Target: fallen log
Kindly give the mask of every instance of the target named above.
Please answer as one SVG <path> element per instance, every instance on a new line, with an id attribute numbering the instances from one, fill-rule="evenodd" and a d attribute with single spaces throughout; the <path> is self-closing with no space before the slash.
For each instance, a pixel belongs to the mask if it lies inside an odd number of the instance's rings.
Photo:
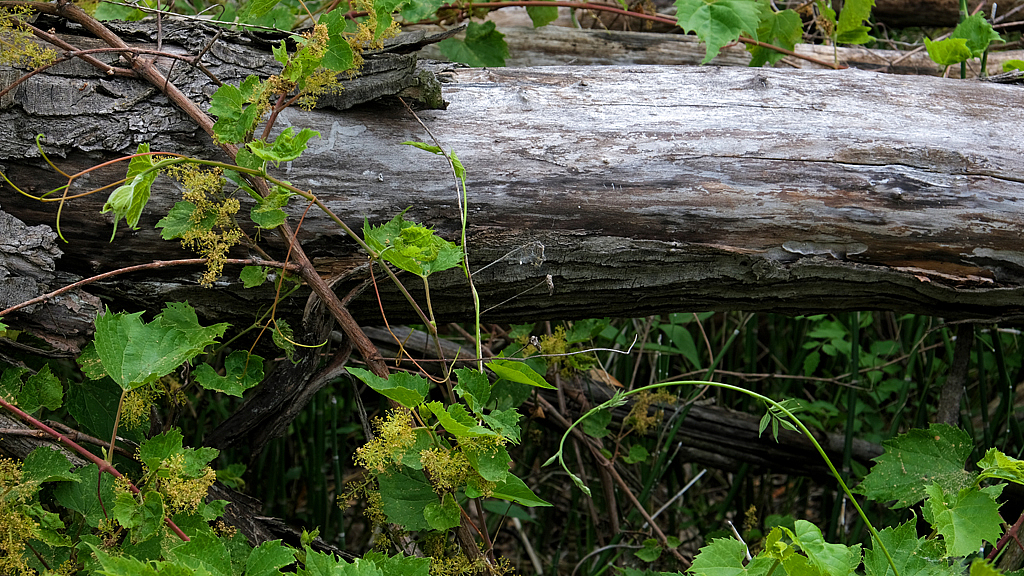
<path id="1" fill-rule="evenodd" d="M 793 314 L 878 309 L 941 315 L 951 319 L 1019 317 L 1024 301 L 1024 161 L 1024 117 L 1017 87 L 928 78 L 893 77 L 860 71 L 795 71 L 731 68 L 617 67 L 595 68 L 546 68 L 441 71 L 447 108 L 419 113 L 445 149 L 454 149 L 469 171 L 469 251 L 487 321 L 641 315 L 678 310 L 761 310 Z M 33 140 L 38 132 L 48 155 L 68 174 L 133 151 L 143 141 L 157 150 L 219 157 L 210 140 L 160 95 L 134 79 L 108 78 L 71 66 L 35 76 L 22 84 L 0 116 L 0 164 L 10 180 L 38 194 L 67 182 L 43 162 Z M 440 160 L 401 142 L 430 139 L 413 117 L 391 100 L 349 109 L 287 110 L 278 125 L 319 128 L 322 136 L 301 159 L 280 166 L 284 178 L 315 193 L 351 226 L 387 221 L 400 211 L 454 239 L 460 226 L 451 172 Z M 160 178 L 137 231 L 121 226 L 110 244 L 111 215 L 97 215 L 105 199 L 95 195 L 70 202 L 62 209 L 63 256 L 51 262 L 57 272 L 82 277 L 132 264 L 187 256 L 176 244 L 162 241 L 153 226 L 180 196 L 174 184 Z M 158 307 L 167 301 L 189 300 L 209 319 L 248 319 L 273 299 L 273 289 L 243 290 L 230 274 L 214 291 L 198 287 L 196 268 L 164 268 L 91 285 L 86 290 L 127 307 Z M 366 260 L 327 218 L 313 209 L 304 218 L 299 236 L 325 275 L 336 276 Z M 463 274 L 454 270 L 431 278 L 434 311 L 442 321 L 471 319 L 471 302 Z M 28 225 L 55 225 L 56 206 L 24 198 L 3 186 L 0 207 Z M 236 78 L 249 72 L 233 69 L 254 46 L 233 45 L 204 56 L 208 68 Z M 202 102 L 210 92 L 207 77 L 180 65 L 171 78 L 190 96 Z M 417 321 L 398 291 L 380 282 L 382 305 L 393 322 Z M 363 323 L 380 324 L 381 311 L 371 290 L 352 301 L 353 314 Z M 123 164 L 91 172 L 74 192 L 123 178 Z M 342 295 L 366 280 L 363 272 L 336 285 Z M 279 311 L 299 317 L 301 297 Z M 295 201 L 289 211 L 299 217 L 306 208 Z M 270 254 L 284 258 L 271 239 Z"/>

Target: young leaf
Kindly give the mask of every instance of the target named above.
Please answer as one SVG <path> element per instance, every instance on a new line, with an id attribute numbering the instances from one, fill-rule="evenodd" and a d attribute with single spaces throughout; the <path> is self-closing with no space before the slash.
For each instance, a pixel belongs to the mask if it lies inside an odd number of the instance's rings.
<path id="1" fill-rule="evenodd" d="M 388 223 L 378 226 L 371 226 L 364 221 L 364 238 L 368 245 L 385 260 L 402 269 L 424 278 L 433 273 L 462 265 L 462 250 L 455 244 L 437 236 L 433 230 L 405 220 L 398 214 Z"/>
<path id="2" fill-rule="evenodd" d="M 407 2 L 401 13 L 402 18 L 409 23 L 414 23 L 432 16 L 444 4 L 444 0 L 414 0 L 410 2 Z"/>
<path id="3" fill-rule="evenodd" d="M 142 210 L 150 197 L 152 183 L 157 175 L 157 171 L 152 169 L 154 165 L 150 155 L 134 156 L 130 161 L 125 184 L 115 189 L 109 196 L 101 211 L 101 214 L 113 211 L 115 215 L 114 230 L 111 236 L 111 242 L 116 234 L 117 222 L 123 217 L 131 229 L 137 229 Z M 149 143 L 143 143 L 138 146 L 136 154 L 141 154 L 149 152 Z"/>
<path id="4" fill-rule="evenodd" d="M 132 543 L 138 543 L 157 535 L 162 526 L 165 513 L 163 501 L 160 493 L 155 491 L 146 491 L 142 504 L 138 502 L 132 493 L 119 491 L 116 495 L 112 516 L 121 526 L 130 530 Z"/>
<path id="5" fill-rule="evenodd" d="M 319 132 L 304 127 L 298 135 L 294 135 L 294 127 L 289 126 L 278 136 L 270 146 L 262 140 L 256 140 L 246 144 L 253 154 L 265 161 L 274 162 L 276 168 L 282 162 L 290 161 L 299 157 L 306 149 L 308 140 L 313 136 L 322 137 Z"/>
<path id="6" fill-rule="evenodd" d="M 998 511 L 999 505 L 995 500 L 1006 484 L 991 486 L 981 489 L 972 486 L 953 493 L 944 491 L 938 484 L 932 484 L 925 488 L 929 497 L 924 504 L 926 517 L 930 519 L 934 529 L 943 536 L 947 555 L 953 557 L 963 557 L 978 551 L 985 541 L 995 543 L 1000 537 L 1002 520 Z"/>
<path id="7" fill-rule="evenodd" d="M 457 437 L 462 438 L 485 436 L 496 436 L 496 433 L 478 425 L 476 421 L 465 409 L 461 404 L 452 404 L 445 409 L 444 405 L 435 400 L 424 405 L 436 416 L 442 427 L 448 432 Z"/>
<path id="8" fill-rule="evenodd" d="M 719 52 L 722 47 L 737 40 L 741 34 L 745 33 L 755 39 L 759 38 L 757 32 L 760 19 L 760 10 L 756 0 L 676 0 L 677 16 L 678 25 L 686 32 L 695 32 L 699 39 L 706 44 L 706 54 L 701 64 L 709 63 Z"/>
<path id="9" fill-rule="evenodd" d="M 267 196 L 259 198 L 256 205 L 250 210 L 250 216 L 253 222 L 261 228 L 269 230 L 279 226 L 286 220 L 287 215 L 281 208 L 287 205 L 289 200 L 293 195 L 290 191 L 279 186 L 275 186 L 273 192 Z"/>
<path id="10" fill-rule="evenodd" d="M 540 28 L 554 21 L 558 18 L 558 8 L 554 6 L 526 6 L 527 13 L 531 19 L 534 28 Z"/>
<path id="11" fill-rule="evenodd" d="M 248 134 L 252 132 L 259 119 L 258 115 L 259 106 L 247 103 L 257 101 L 260 93 L 267 88 L 257 76 L 251 75 L 238 87 L 230 84 L 224 84 L 218 88 L 211 98 L 209 113 L 219 118 L 213 127 L 216 139 L 220 143 L 238 143 L 243 142 Z"/>
<path id="12" fill-rule="evenodd" d="M 321 64 L 325 68 L 337 72 L 349 70 L 354 66 L 354 55 L 350 45 L 344 36 L 346 24 L 342 10 L 333 10 L 320 16 L 318 23 L 327 26 L 329 38 Z"/>
<path id="13" fill-rule="evenodd" d="M 472 444 L 468 444 L 463 447 L 464 452 L 472 467 L 487 481 L 496 482 L 504 481 L 509 472 L 510 456 L 504 447 L 499 445 L 487 447 Z"/>
<path id="14" fill-rule="evenodd" d="M 242 23 L 254 24 L 257 19 L 270 12 L 281 0 L 251 0 L 245 4 L 245 7 L 238 17 L 238 21 Z"/>
<path id="15" fill-rule="evenodd" d="M 937 63 L 943 66 L 953 65 L 967 60 L 972 57 L 972 52 L 967 46 L 967 40 L 963 38 L 949 38 L 935 42 L 925 38 L 924 42 L 930 58 Z"/>
<path id="16" fill-rule="evenodd" d="M 696 576 L 760 576 L 766 574 L 774 562 L 760 555 L 744 567 L 744 561 L 748 550 L 742 542 L 731 538 L 719 538 L 713 540 L 702 548 L 694 559 L 692 566 L 689 572 Z"/>
<path id="17" fill-rule="evenodd" d="M 888 527 L 879 531 L 879 538 L 892 557 L 901 576 L 923 576 L 936 573 L 940 567 L 945 567 L 938 557 L 928 554 L 922 549 L 929 545 L 925 538 L 918 538 L 914 519 L 894 527 Z M 876 542 L 872 542 L 872 549 L 864 551 L 864 564 L 866 576 L 894 576 L 891 566 Z"/>
<path id="18" fill-rule="evenodd" d="M 977 464 L 982 470 L 980 474 L 980 479 L 993 478 L 997 478 L 1010 481 L 1019 484 L 1024 484 L 1024 461 L 1013 458 L 1004 454 L 996 448 L 990 448 L 982 459 Z"/>
<path id="19" fill-rule="evenodd" d="M 427 522 L 432 529 L 442 531 L 459 526 L 460 522 L 460 512 L 459 507 L 451 493 L 445 493 L 441 502 L 437 502 L 436 498 L 425 506 L 423 514 Z"/>
<path id="20" fill-rule="evenodd" d="M 798 544 L 807 557 L 809 561 L 821 574 L 832 575 L 843 575 L 852 574 L 861 561 L 860 545 L 848 546 L 841 544 L 826 543 L 818 526 L 804 520 L 796 520 L 794 532 L 784 528 L 794 542 Z"/>
<path id="21" fill-rule="evenodd" d="M 493 489 L 492 496 L 499 499 L 511 501 L 529 507 L 551 506 L 551 504 L 539 498 L 526 485 L 523 481 L 512 473 L 508 473 L 503 481 L 497 483 Z"/>
<path id="22" fill-rule="evenodd" d="M 874 459 L 876 463 L 864 480 L 855 490 L 869 498 L 881 502 L 896 500 L 895 508 L 911 506 L 922 500 L 927 495 L 926 488 L 935 482 L 948 492 L 955 493 L 970 483 L 975 475 L 963 470 L 974 443 L 968 434 L 956 428 L 941 424 L 932 424 L 928 430 L 916 429 L 883 443 L 886 453 Z"/>
<path id="23" fill-rule="evenodd" d="M 475 370 L 467 368 L 460 368 L 455 370 L 458 382 L 454 390 L 466 403 L 474 413 L 479 413 L 488 402 L 490 398 L 491 390 L 491 385 L 486 376 Z"/>
<path id="24" fill-rule="evenodd" d="M 240 274 L 240 279 L 246 289 L 260 286 L 266 281 L 269 269 L 268 267 L 256 266 L 245 266 Z"/>
<path id="25" fill-rule="evenodd" d="M 465 39 L 449 38 L 440 42 L 438 46 L 443 55 L 451 61 L 463 63 L 473 67 L 505 67 L 505 59 L 509 54 L 508 47 L 504 39 L 504 35 L 496 30 L 494 22 L 488 21 L 481 24 L 471 21 L 467 27 Z"/>
<path id="26" fill-rule="evenodd" d="M 525 363 L 510 360 L 494 359 L 486 364 L 487 367 L 500 377 L 514 382 L 547 389 L 555 389 L 555 387 L 546 382 L 543 377 Z"/>
<path id="27" fill-rule="evenodd" d="M 875 40 L 868 33 L 871 27 L 863 25 L 863 22 L 869 20 L 874 0 L 846 0 L 837 21 L 836 42 L 846 44 L 862 44 Z"/>
<path id="28" fill-rule="evenodd" d="M 197 383 L 205 389 L 221 392 L 234 396 L 241 397 L 244 391 L 258 384 L 264 378 L 263 365 L 263 358 L 244 350 L 235 350 L 224 361 L 225 376 L 221 376 L 208 364 L 204 363 L 197 367 L 194 374 Z"/>
<path id="29" fill-rule="evenodd" d="M 59 504 L 82 515 L 89 526 L 95 528 L 107 517 L 100 499 L 104 502 L 114 502 L 113 476 L 106 474 L 99 475 L 97 464 L 90 464 L 75 471 L 75 476 L 80 480 L 76 482 L 62 482 L 56 485 L 53 491 L 54 496 Z M 98 492 L 97 487 L 98 483 L 102 488 Z"/>
<path id="30" fill-rule="evenodd" d="M 586 434 L 598 438 L 604 438 L 612 432 L 606 427 L 610 424 L 612 417 L 611 411 L 607 409 L 600 409 L 580 422 L 580 428 Z"/>
<path id="31" fill-rule="evenodd" d="M 156 224 L 155 228 L 161 229 L 161 236 L 165 241 L 183 237 L 189 230 L 197 228 L 206 231 L 211 230 L 216 223 L 218 215 L 212 211 L 204 216 L 203 220 L 197 223 L 192 221 L 192 216 L 196 209 L 196 205 L 188 201 L 178 201 L 165 217 Z"/>
<path id="32" fill-rule="evenodd" d="M 97 559 L 102 567 L 102 574 L 110 576 L 159 576 L 160 574 L 155 566 L 148 562 L 143 562 L 131 556 L 115 555 L 108 554 L 101 547 L 91 544 L 87 544 L 91 548 L 93 554 Z"/>
<path id="33" fill-rule="evenodd" d="M 520 441 L 521 427 L 517 424 L 521 416 L 516 409 L 501 410 L 495 409 L 488 414 L 477 413 L 483 422 L 507 440 L 517 445 Z"/>
<path id="34" fill-rule="evenodd" d="M 803 33 L 801 17 L 795 11 L 790 9 L 774 12 L 768 3 L 759 3 L 762 12 L 761 19 L 757 32 L 757 37 L 760 41 L 790 50 L 794 49 L 796 43 L 800 41 Z M 787 55 L 783 53 L 756 45 L 747 45 L 747 49 L 752 56 L 749 66 L 754 67 L 760 67 L 767 63 L 773 65 Z"/>
<path id="35" fill-rule="evenodd" d="M 629 455 L 623 457 L 623 461 L 629 464 L 632 464 L 645 461 L 650 457 L 650 454 L 646 448 L 639 444 L 635 444 L 630 447 Z"/>
<path id="36" fill-rule="evenodd" d="M 999 35 L 981 13 L 977 13 L 970 16 L 958 25 L 950 37 L 950 39 L 965 39 L 967 48 L 973 57 L 981 57 L 984 52 L 992 42 L 1001 40 Z"/>
<path id="37" fill-rule="evenodd" d="M 657 539 L 651 538 L 644 540 L 642 549 L 635 551 L 635 555 L 642 560 L 646 562 L 653 562 L 658 559 L 663 551 L 663 549 Z"/>
<path id="38" fill-rule="evenodd" d="M 419 376 L 403 372 L 391 374 L 388 379 L 382 378 L 364 369 L 352 367 L 346 367 L 347 371 L 365 383 L 379 393 L 411 409 L 423 403 L 429 391 L 429 381 Z"/>

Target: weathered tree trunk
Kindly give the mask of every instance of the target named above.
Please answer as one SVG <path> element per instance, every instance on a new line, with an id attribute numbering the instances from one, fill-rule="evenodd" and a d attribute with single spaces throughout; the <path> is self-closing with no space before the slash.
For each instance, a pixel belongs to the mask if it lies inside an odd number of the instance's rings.
<path id="1" fill-rule="evenodd" d="M 893 77 L 858 71 L 795 71 L 716 68 L 622 67 L 592 68 L 557 67 L 538 69 L 457 70 L 442 73 L 447 109 L 419 113 L 445 149 L 455 150 L 469 171 L 469 251 L 487 321 L 640 315 L 675 310 L 739 309 L 799 313 L 884 309 L 961 318 L 1015 316 L 1024 305 L 1024 116 L 1018 87 L 928 78 Z M 141 141 L 157 150 L 220 157 L 208 138 L 155 91 L 135 80 L 101 77 L 76 65 L 36 76 L 18 87 L 12 104 L 0 112 L 0 164 L 10 180 L 37 195 L 67 182 L 42 161 L 32 139 L 39 132 L 48 155 L 69 174 L 134 150 Z M 279 167 L 284 178 L 317 194 L 352 227 L 385 221 L 402 211 L 454 239 L 460 224 L 453 178 L 441 159 L 400 143 L 430 138 L 400 105 L 385 102 L 346 110 L 287 110 L 278 126 L 313 127 L 323 134 L 302 158 Z M 149 261 L 187 256 L 175 243 L 162 241 L 153 226 L 180 195 L 174 184 L 160 178 L 138 231 L 121 226 L 110 244 L 111 215 L 98 215 L 106 193 L 67 202 L 61 217 L 64 256 L 54 263 L 58 272 L 82 276 Z M 87 292 L 120 299 L 119 306 L 157 306 L 168 300 L 188 300 L 210 318 L 247 320 L 272 301 L 273 289 L 244 290 L 230 278 L 213 290 L 198 288 L 195 269 L 168 268 L 88 286 Z M 338 274 L 366 260 L 327 218 L 314 208 L 303 219 L 299 236 L 326 275 Z M 434 310 L 441 321 L 471 319 L 469 292 L 461 272 L 451 271 L 430 279 Z M 55 224 L 57 207 L 27 199 L 3 186 L 0 207 L 29 224 Z M 228 79 L 248 74 L 229 63 L 266 58 L 237 45 L 210 50 L 208 68 Z M 213 90 L 205 76 L 179 64 L 171 76 L 186 93 L 201 100 Z M 384 309 L 393 323 L 415 319 L 402 296 L 378 277 Z M 72 187 L 77 194 L 124 176 L 121 164 L 91 172 Z M 350 306 L 363 323 L 381 323 L 380 311 L 371 289 Z M 364 275 L 337 284 L 341 294 L 363 281 Z M 299 315 L 302 298 L 281 312 Z M 307 207 L 294 200 L 290 212 L 299 217 Z M 419 282 L 407 282 L 421 296 Z"/>

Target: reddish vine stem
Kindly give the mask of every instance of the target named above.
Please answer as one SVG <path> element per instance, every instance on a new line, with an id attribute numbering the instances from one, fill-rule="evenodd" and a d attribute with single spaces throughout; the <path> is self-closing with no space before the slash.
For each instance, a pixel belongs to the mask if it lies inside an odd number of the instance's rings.
<path id="1" fill-rule="evenodd" d="M 61 294 L 85 285 L 119 275 L 138 271 L 163 268 L 172 266 L 204 264 L 209 260 L 205 258 L 196 258 L 167 261 L 157 261 L 118 269 L 84 279 L 23 302 L 0 311 L 0 317 L 5 316 L 19 309 L 48 300 Z M 228 259 L 224 263 L 246 265 L 267 266 L 286 269 L 297 273 L 300 268 L 296 265 L 291 265 L 284 263 L 259 259 Z"/>
<path id="2" fill-rule="evenodd" d="M 106 472 L 117 478 L 122 478 L 123 475 L 107 462 L 79 445 L 68 437 L 29 415 L 0 396 L 0 405 L 4 408 L 32 426 L 46 433 L 59 442 L 72 449 L 91 462 L 96 464 L 101 472 Z M 187 542 L 191 539 L 168 517 L 163 520 L 173 532 L 182 540 Z M 141 492 L 134 484 L 128 481 L 127 486 L 134 495 Z"/>

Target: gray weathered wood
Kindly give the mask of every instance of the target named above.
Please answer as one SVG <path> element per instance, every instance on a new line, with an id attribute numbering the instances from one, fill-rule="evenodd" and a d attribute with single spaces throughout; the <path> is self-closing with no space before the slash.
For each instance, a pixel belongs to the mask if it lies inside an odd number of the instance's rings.
<path id="1" fill-rule="evenodd" d="M 445 148 L 456 150 L 469 172 L 470 210 L 469 245 L 487 321 L 645 314 L 672 310 L 737 309 L 800 313 L 880 308 L 964 318 L 1018 314 L 1024 301 L 1024 212 L 1024 112 L 1018 106 L 1020 88 L 931 78 L 891 77 L 853 70 L 839 72 L 657 67 L 460 70 L 443 74 L 448 109 L 420 113 Z M 283 177 L 316 193 L 352 226 L 386 220 L 410 206 L 408 217 L 434 226 L 451 239 L 459 226 L 451 174 L 439 159 L 400 142 L 430 139 L 402 107 L 385 103 L 349 110 L 286 111 L 279 124 L 316 127 L 323 135 L 302 159 L 281 166 Z M 43 75 L 20 87 L 13 106 L 0 112 L 0 162 L 13 180 L 38 193 L 64 183 L 38 159 L 31 137 L 45 131 L 45 147 L 64 169 L 80 169 L 153 140 L 155 149 L 215 155 L 210 142 L 158 96 L 130 80 Z M 121 229 L 109 245 L 110 215 L 97 216 L 103 198 L 81 199 L 64 208 L 63 229 L 70 241 L 57 267 L 82 275 L 131 263 L 184 256 L 173 244 L 160 241 L 152 226 L 179 196 L 174 184 L 160 179 L 139 231 Z M 244 291 L 227 281 L 211 292 L 195 285 L 196 274 L 164 273 L 128 278 L 91 289 L 136 306 L 187 299 L 208 316 L 248 318 L 271 297 L 271 290 Z M 303 222 L 300 237 L 325 274 L 339 273 L 364 259 L 325 217 L 313 209 Z M 433 277 L 434 310 L 442 320 L 470 318 L 469 293 L 459 272 Z M 54 223 L 55 207 L 31 202 L 4 188 L 3 207 L 29 224 Z M 393 322 L 413 319 L 409 307 L 383 282 L 384 306 Z M 380 311 L 370 291 L 353 302 L 354 315 L 363 322 L 380 323 Z M 76 191 L 121 177 L 123 165 L 89 175 Z M 181 81 L 191 93 L 203 94 L 204 84 Z M 337 287 L 345 293 L 361 279 L 356 278 Z"/>

